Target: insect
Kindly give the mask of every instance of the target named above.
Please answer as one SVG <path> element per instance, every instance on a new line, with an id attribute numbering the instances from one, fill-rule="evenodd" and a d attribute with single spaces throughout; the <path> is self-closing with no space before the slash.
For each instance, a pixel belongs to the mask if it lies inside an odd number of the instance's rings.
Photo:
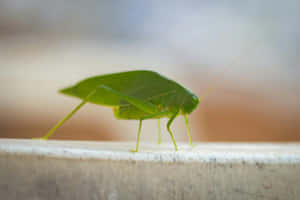
<path id="1" fill-rule="evenodd" d="M 160 118 L 169 118 L 167 125 L 167 129 L 174 145 L 175 151 L 178 150 L 173 134 L 170 127 L 176 117 L 183 114 L 185 121 L 190 145 L 193 146 L 190 131 L 188 120 L 187 116 L 195 110 L 200 101 L 198 97 L 190 91 L 178 83 L 163 76 L 157 72 L 142 70 L 144 71 L 131 71 L 102 75 L 88 78 L 79 82 L 73 86 L 60 90 L 61 93 L 82 99 L 82 102 L 77 106 L 62 120 L 51 129 L 45 136 L 39 139 L 48 139 L 55 131 L 59 127 L 82 107 L 85 103 L 90 103 L 107 106 L 112 106 L 115 117 L 119 119 L 134 120 L 139 120 L 139 124 L 136 142 L 136 148 L 131 152 L 137 152 L 139 148 L 139 140 L 143 121 L 149 119 L 157 119 L 158 129 L 158 143 L 161 143 L 160 126 Z"/>

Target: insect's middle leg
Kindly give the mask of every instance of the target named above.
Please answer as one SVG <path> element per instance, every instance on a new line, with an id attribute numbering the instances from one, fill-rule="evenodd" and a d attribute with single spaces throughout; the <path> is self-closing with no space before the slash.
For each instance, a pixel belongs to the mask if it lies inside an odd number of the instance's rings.
<path id="1" fill-rule="evenodd" d="M 170 119 L 167 124 L 167 129 L 170 135 L 174 145 L 175 151 L 179 150 L 178 149 L 172 132 L 170 128 L 170 126 L 176 117 L 178 113 L 177 111 Z"/>
<path id="2" fill-rule="evenodd" d="M 161 144 L 161 132 L 160 123 L 160 119 L 157 119 L 158 131 L 158 144 Z"/>
<path id="3" fill-rule="evenodd" d="M 178 150 L 174 137 L 170 128 L 170 126 L 176 117 L 178 113 L 177 111 L 176 113 L 174 113 L 170 119 L 167 124 L 167 129 L 170 135 L 174 145 L 175 151 L 177 151 Z M 141 119 L 141 120 L 154 118 L 159 116 L 163 114 L 170 114 L 170 111 L 164 111 L 160 112 L 146 116 Z"/>
<path id="4" fill-rule="evenodd" d="M 129 150 L 133 153 L 138 152 L 139 146 L 139 140 L 141 131 L 142 123 L 143 120 L 141 119 L 139 122 L 138 134 L 137 134 L 136 149 L 134 150 Z"/>
<path id="5" fill-rule="evenodd" d="M 146 116 L 145 116 L 141 119 L 149 119 L 157 117 L 161 115 L 171 114 L 170 113 L 169 111 L 163 111 L 161 112 L 156 113 Z M 158 129 L 158 144 L 161 144 L 161 131 L 160 124 L 160 120 L 158 117 L 157 121 Z"/>
<path id="6" fill-rule="evenodd" d="M 150 119 L 155 117 L 160 116 L 160 115 L 169 113 L 169 111 L 164 111 L 160 112 L 153 114 L 148 115 L 141 118 L 139 122 L 139 127 L 137 137 L 136 145 L 136 149 L 134 150 L 129 150 L 134 153 L 137 152 L 138 152 L 139 144 L 139 140 L 141 132 L 142 122 L 142 121 L 146 119 Z"/>
<path id="7" fill-rule="evenodd" d="M 141 135 L 142 121 L 146 119 L 151 119 L 158 116 L 165 114 L 169 114 L 169 111 L 164 111 L 156 113 L 149 115 L 145 116 L 140 119 L 139 128 L 136 140 L 136 149 L 134 150 L 129 150 L 134 153 L 137 152 L 138 152 L 139 148 L 140 136 Z"/>

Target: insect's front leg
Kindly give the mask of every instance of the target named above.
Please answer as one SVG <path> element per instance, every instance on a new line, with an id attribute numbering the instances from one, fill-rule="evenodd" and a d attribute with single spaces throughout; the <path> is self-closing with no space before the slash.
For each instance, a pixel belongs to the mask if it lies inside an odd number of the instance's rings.
<path id="1" fill-rule="evenodd" d="M 192 141 L 190 131 L 188 119 L 186 114 L 185 113 L 184 117 L 187 129 L 188 137 L 190 146 L 193 147 L 197 146 L 193 144 L 192 145 Z"/>

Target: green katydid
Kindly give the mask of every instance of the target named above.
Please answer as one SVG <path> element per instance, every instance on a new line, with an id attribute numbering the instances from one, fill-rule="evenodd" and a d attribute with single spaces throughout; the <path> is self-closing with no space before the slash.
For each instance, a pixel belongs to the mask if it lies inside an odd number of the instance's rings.
<path id="1" fill-rule="evenodd" d="M 190 91 L 178 83 L 163 76 L 156 72 L 143 70 L 144 71 L 131 71 L 102 75 L 93 77 L 83 80 L 72 86 L 60 90 L 61 93 L 82 99 L 82 102 L 77 106 L 62 120 L 47 133 L 42 139 L 48 139 L 55 131 L 59 127 L 86 103 L 90 103 L 107 106 L 112 106 L 116 118 L 121 119 L 130 119 L 139 120 L 139 125 L 136 144 L 136 149 L 131 152 L 137 152 L 139 148 L 139 139 L 143 120 L 150 119 L 157 119 L 159 136 L 158 143 L 160 143 L 160 118 L 169 118 L 167 125 L 167 129 L 170 135 L 176 152 L 178 149 L 173 134 L 170 127 L 175 118 L 179 115 L 183 115 L 185 120 L 190 145 L 193 146 L 190 133 L 187 115 L 188 115 L 195 110 L 200 101 L 198 97 Z"/>

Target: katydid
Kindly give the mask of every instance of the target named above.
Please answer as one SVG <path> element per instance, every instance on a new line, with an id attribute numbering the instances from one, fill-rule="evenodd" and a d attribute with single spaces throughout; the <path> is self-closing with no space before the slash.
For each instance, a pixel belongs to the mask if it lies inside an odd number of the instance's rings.
<path id="1" fill-rule="evenodd" d="M 82 99 L 82 102 L 77 106 L 62 120 L 47 133 L 42 139 L 48 139 L 55 131 L 59 127 L 86 103 L 90 103 L 107 106 L 112 106 L 116 118 L 120 119 L 135 120 L 139 120 L 139 126 L 137 135 L 136 148 L 131 152 L 137 152 L 139 148 L 139 139 L 143 121 L 147 119 L 157 119 L 159 138 L 157 143 L 161 143 L 160 128 L 160 118 L 169 118 L 167 125 L 167 129 L 174 145 L 175 151 L 178 150 L 173 134 L 170 127 L 175 118 L 179 115 L 183 115 L 185 120 L 190 145 L 193 146 L 191 138 L 187 116 L 195 110 L 201 99 L 200 99 L 190 91 L 178 83 L 163 76 L 156 72 L 143 70 L 144 71 L 131 71 L 102 75 L 88 78 L 79 82 L 73 86 L 60 90 L 61 93 Z"/>

